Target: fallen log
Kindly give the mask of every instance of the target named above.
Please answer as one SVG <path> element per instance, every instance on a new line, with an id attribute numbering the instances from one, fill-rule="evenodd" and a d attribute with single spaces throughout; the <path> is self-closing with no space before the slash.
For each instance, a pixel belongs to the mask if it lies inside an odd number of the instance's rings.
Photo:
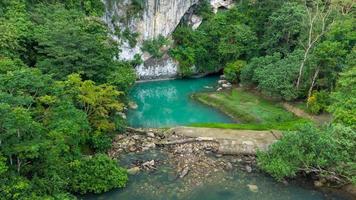
<path id="1" fill-rule="evenodd" d="M 158 145 L 170 145 L 183 144 L 195 142 L 218 142 L 212 138 L 206 137 L 198 137 L 196 138 L 191 138 L 176 140 L 172 141 L 168 141 L 157 143 L 155 144 Z"/>
<path id="2" fill-rule="evenodd" d="M 130 127 L 126 127 L 125 129 L 127 132 L 141 134 L 146 135 L 146 131 L 140 130 L 141 129 L 137 129 Z"/>

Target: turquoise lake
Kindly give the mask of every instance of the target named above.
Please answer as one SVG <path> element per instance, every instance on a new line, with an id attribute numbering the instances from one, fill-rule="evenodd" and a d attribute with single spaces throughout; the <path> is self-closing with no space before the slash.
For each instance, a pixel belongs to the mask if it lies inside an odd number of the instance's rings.
<path id="1" fill-rule="evenodd" d="M 202 91 L 210 91 L 215 90 L 218 78 L 217 76 L 204 77 L 206 78 L 194 79 L 175 80 L 157 81 L 139 83 L 135 85 L 130 94 L 131 100 L 138 104 L 138 108 L 135 110 L 130 110 L 128 113 L 128 124 L 133 127 L 148 127 L 152 128 L 165 127 L 170 127 L 180 125 L 187 125 L 200 122 L 216 122 L 233 123 L 232 119 L 220 112 L 214 109 L 196 102 L 190 98 L 190 95 L 195 92 Z"/>

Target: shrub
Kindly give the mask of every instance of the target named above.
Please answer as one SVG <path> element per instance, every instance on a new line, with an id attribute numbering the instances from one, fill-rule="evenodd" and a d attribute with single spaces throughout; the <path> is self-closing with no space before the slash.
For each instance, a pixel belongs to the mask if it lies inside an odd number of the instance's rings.
<path id="1" fill-rule="evenodd" d="M 329 94 L 325 91 L 318 91 L 314 93 L 310 96 L 307 101 L 307 105 L 308 111 L 314 114 L 318 114 L 326 110 L 329 105 L 330 105 L 330 101 Z"/>
<path id="2" fill-rule="evenodd" d="M 328 110 L 333 114 L 334 120 L 336 122 L 351 126 L 356 129 L 356 87 L 355 88 L 356 82 L 356 67 L 352 66 L 351 68 L 341 74 L 338 82 L 337 87 L 335 92 L 331 94 L 332 104 Z"/>
<path id="3" fill-rule="evenodd" d="M 330 181 L 345 183 L 352 182 L 355 184 L 355 176 L 354 171 L 356 167 L 355 164 L 356 159 L 355 155 L 356 143 L 354 142 L 356 139 L 356 132 L 349 127 L 346 127 L 342 125 L 335 125 L 322 129 L 318 129 L 310 125 L 306 125 L 298 130 L 297 132 L 287 132 L 281 140 L 273 144 L 267 152 L 258 152 L 257 159 L 259 167 L 270 174 L 277 179 L 281 180 L 286 177 L 292 177 L 296 176 L 298 172 L 313 173 L 320 177 L 323 177 Z"/>
<path id="4" fill-rule="evenodd" d="M 179 70 L 180 76 L 184 77 L 189 76 L 193 74 L 193 67 L 195 62 L 195 58 L 194 49 L 189 47 L 185 48 L 181 47 L 177 47 L 175 48 L 170 50 L 170 54 L 175 60 L 179 62 Z"/>
<path id="5" fill-rule="evenodd" d="M 136 74 L 132 66 L 131 67 L 131 63 L 125 62 L 117 62 L 115 68 L 115 69 L 107 78 L 109 84 L 112 85 L 116 86 L 116 89 L 124 92 L 127 93 L 128 91 L 132 86 L 135 82 L 137 77 L 136 78 Z"/>
<path id="6" fill-rule="evenodd" d="M 137 39 L 139 35 L 139 33 L 135 32 L 131 32 L 127 27 L 122 33 L 123 40 L 124 39 L 129 42 L 130 47 L 134 48 L 137 44 Z"/>
<path id="7" fill-rule="evenodd" d="M 144 41 L 141 49 L 143 50 L 141 51 L 147 52 L 152 56 L 155 58 L 160 58 L 163 56 L 163 52 L 161 50 L 162 46 L 168 44 L 168 41 L 164 36 L 160 35 L 156 38 L 151 40 L 148 40 Z"/>
<path id="8" fill-rule="evenodd" d="M 224 69 L 224 73 L 226 80 L 230 81 L 231 82 L 236 82 L 240 81 L 240 77 L 241 70 L 246 64 L 246 62 L 241 60 L 237 60 L 237 61 L 230 63 L 228 63 Z"/>
<path id="9" fill-rule="evenodd" d="M 103 154 L 98 154 L 93 157 L 85 157 L 79 160 L 76 160 L 70 163 L 70 166 L 72 170 L 72 174 L 70 182 L 70 189 L 74 192 L 78 192 L 84 194 L 89 192 L 96 193 L 100 193 L 108 191 L 114 188 L 121 188 L 125 187 L 128 180 L 127 173 L 125 169 L 118 167 L 117 162 L 111 159 L 107 156 Z"/>

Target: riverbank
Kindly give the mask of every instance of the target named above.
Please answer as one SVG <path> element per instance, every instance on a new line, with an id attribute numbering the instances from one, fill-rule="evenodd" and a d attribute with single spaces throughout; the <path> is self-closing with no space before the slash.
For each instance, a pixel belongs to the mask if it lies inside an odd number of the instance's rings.
<path id="1" fill-rule="evenodd" d="M 195 123 L 190 126 L 197 127 L 222 128 L 230 129 L 253 130 L 269 130 L 273 129 L 282 130 L 293 130 L 303 123 L 310 123 L 311 120 L 297 116 L 285 109 L 281 103 L 265 99 L 240 88 L 234 88 L 230 90 L 217 92 L 202 92 L 191 95 L 193 99 L 219 110 L 237 121 L 242 122 L 242 124 L 209 123 Z"/>
<path id="2" fill-rule="evenodd" d="M 169 129 L 156 129 L 144 128 L 136 129 L 128 128 L 126 133 L 117 136 L 109 153 L 112 158 L 118 159 L 121 165 L 127 168 L 130 174 L 130 180 L 127 189 L 115 191 L 100 196 L 104 199 L 186 199 L 194 200 L 203 199 L 287 199 L 323 199 L 336 196 L 328 191 L 320 191 L 311 184 L 296 180 L 287 180 L 283 182 L 277 182 L 260 171 L 257 166 L 255 155 L 243 152 L 232 154 L 225 154 L 220 151 L 221 144 L 219 140 L 241 140 L 242 131 L 221 130 L 217 129 L 208 130 L 204 128 L 197 128 L 178 127 Z M 253 140 L 255 134 L 269 134 L 269 131 L 258 131 L 244 135 L 250 138 L 243 138 L 244 141 Z M 271 133 L 262 143 L 268 145 L 276 139 Z M 335 199 L 345 199 L 337 195 Z M 97 195 L 88 199 L 98 199 Z M 270 136 L 274 137 L 269 141 Z"/>

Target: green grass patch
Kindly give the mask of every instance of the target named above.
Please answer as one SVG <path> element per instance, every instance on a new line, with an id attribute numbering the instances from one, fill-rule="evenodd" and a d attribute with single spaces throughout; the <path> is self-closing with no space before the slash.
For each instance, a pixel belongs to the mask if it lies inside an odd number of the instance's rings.
<path id="1" fill-rule="evenodd" d="M 312 123 L 309 119 L 300 118 L 296 116 L 282 107 L 281 103 L 265 99 L 250 92 L 239 89 L 233 89 L 235 90 L 224 92 L 212 92 L 196 93 L 192 95 L 192 98 L 200 102 L 220 110 L 242 124 L 214 123 L 194 123 L 189 126 L 196 127 L 220 128 L 227 129 L 250 130 L 269 130 L 273 129 L 278 130 L 296 130 L 301 124 Z"/>
<path id="2" fill-rule="evenodd" d="M 214 107 L 220 110 L 234 119 L 238 121 L 243 123 L 264 124 L 279 123 L 293 121 L 299 118 L 294 115 L 294 114 L 286 110 L 282 107 L 280 103 L 267 100 L 263 98 L 249 92 L 239 89 L 226 92 L 211 92 L 197 93 L 192 95 L 192 98 L 207 105 Z"/>
<path id="3" fill-rule="evenodd" d="M 189 125 L 192 127 L 197 127 L 216 128 L 227 129 L 246 130 L 261 130 L 259 131 L 266 130 L 278 130 L 289 131 L 296 130 L 302 125 L 304 125 L 308 123 L 312 123 L 310 120 L 306 119 L 301 119 L 301 118 L 296 120 L 287 122 L 276 123 L 262 124 L 238 124 L 218 123 L 196 123 Z"/>

